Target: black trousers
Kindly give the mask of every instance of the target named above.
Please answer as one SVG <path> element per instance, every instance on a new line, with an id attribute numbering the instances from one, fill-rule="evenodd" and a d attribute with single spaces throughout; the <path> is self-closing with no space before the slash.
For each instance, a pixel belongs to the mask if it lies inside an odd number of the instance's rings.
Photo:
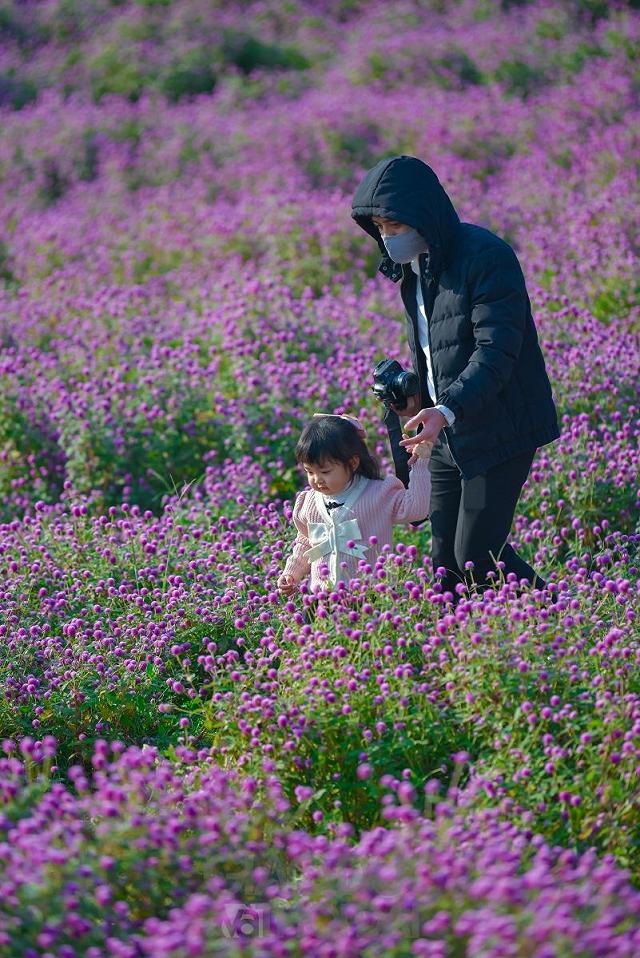
<path id="1" fill-rule="evenodd" d="M 434 571 L 443 566 L 447 570 L 442 582 L 443 590 L 453 593 L 455 602 L 458 597 L 455 588 L 459 582 L 485 587 L 493 580 L 486 575 L 492 571 L 497 573 L 493 583 L 501 579 L 495 561 L 504 562 L 503 576 L 513 571 L 519 580 L 524 578 L 540 589 L 546 584 L 519 555 L 507 541 L 520 492 L 529 472 L 535 453 L 533 449 L 491 468 L 485 473 L 467 481 L 463 478 L 450 453 L 445 437 L 442 432 L 434 447 L 430 462 L 432 486 L 430 514 L 432 529 L 432 555 Z M 473 562 L 473 570 L 467 570 L 464 565 Z"/>

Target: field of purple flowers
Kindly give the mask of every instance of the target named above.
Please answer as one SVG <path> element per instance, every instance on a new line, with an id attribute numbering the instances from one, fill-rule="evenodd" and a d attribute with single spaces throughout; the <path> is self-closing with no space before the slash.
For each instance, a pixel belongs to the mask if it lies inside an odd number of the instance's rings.
<path id="1" fill-rule="evenodd" d="M 640 451 L 640 333 L 637 280 L 640 15 L 633 4 L 586 0 L 400 0 L 391 4 L 353 0 L 3 0 L 0 13 L 0 953 L 11 958 L 316 958 L 636 958 L 640 953 Z M 275 586 L 292 538 L 291 500 L 304 481 L 292 458 L 297 431 L 313 411 L 353 411 L 390 471 L 386 435 L 369 388 L 371 367 L 384 354 L 407 360 L 398 291 L 376 274 L 377 252 L 349 218 L 352 187 L 378 158 L 403 151 L 432 164 L 465 220 L 486 225 L 513 243 L 522 262 L 562 422 L 562 438 L 538 453 L 516 517 L 512 539 L 550 583 L 550 592 L 518 595 L 508 580 L 443 614 L 441 589 L 429 561 L 429 529 L 407 531 L 359 580 L 328 595 L 311 624 L 304 615 L 309 593 L 283 600 Z"/>

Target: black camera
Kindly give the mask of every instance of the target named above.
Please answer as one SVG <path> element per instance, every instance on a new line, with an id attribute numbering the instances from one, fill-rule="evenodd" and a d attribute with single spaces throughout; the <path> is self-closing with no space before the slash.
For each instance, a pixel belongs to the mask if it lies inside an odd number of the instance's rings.
<path id="1" fill-rule="evenodd" d="M 374 382 L 372 389 L 377 398 L 388 408 L 392 406 L 398 409 L 405 409 L 407 405 L 407 399 L 419 393 L 419 380 L 415 372 L 404 370 L 396 360 L 384 359 L 374 366 L 373 375 Z"/>

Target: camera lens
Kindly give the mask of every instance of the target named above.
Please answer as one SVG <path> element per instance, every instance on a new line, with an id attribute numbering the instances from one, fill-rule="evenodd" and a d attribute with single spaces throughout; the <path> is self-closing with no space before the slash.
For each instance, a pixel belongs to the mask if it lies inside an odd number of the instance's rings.
<path id="1" fill-rule="evenodd" d="M 397 389 L 403 396 L 407 397 L 415 395 L 418 391 L 418 377 L 414 372 L 404 371 L 396 376 L 395 384 Z"/>

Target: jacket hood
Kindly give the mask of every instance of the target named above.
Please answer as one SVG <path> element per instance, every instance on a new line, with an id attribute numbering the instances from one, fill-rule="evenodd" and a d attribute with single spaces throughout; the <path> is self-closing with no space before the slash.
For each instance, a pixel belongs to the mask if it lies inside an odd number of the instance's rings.
<path id="1" fill-rule="evenodd" d="M 429 246 L 428 268 L 430 272 L 437 272 L 449 261 L 460 224 L 458 215 L 449 197 L 432 169 L 417 157 L 401 155 L 382 160 L 367 173 L 355 192 L 352 204 L 352 216 L 359 226 L 376 240 L 385 260 L 390 261 L 379 231 L 371 217 L 376 216 L 397 220 L 414 228 L 423 236 Z M 389 269 L 383 269 L 383 273 L 389 273 Z"/>

